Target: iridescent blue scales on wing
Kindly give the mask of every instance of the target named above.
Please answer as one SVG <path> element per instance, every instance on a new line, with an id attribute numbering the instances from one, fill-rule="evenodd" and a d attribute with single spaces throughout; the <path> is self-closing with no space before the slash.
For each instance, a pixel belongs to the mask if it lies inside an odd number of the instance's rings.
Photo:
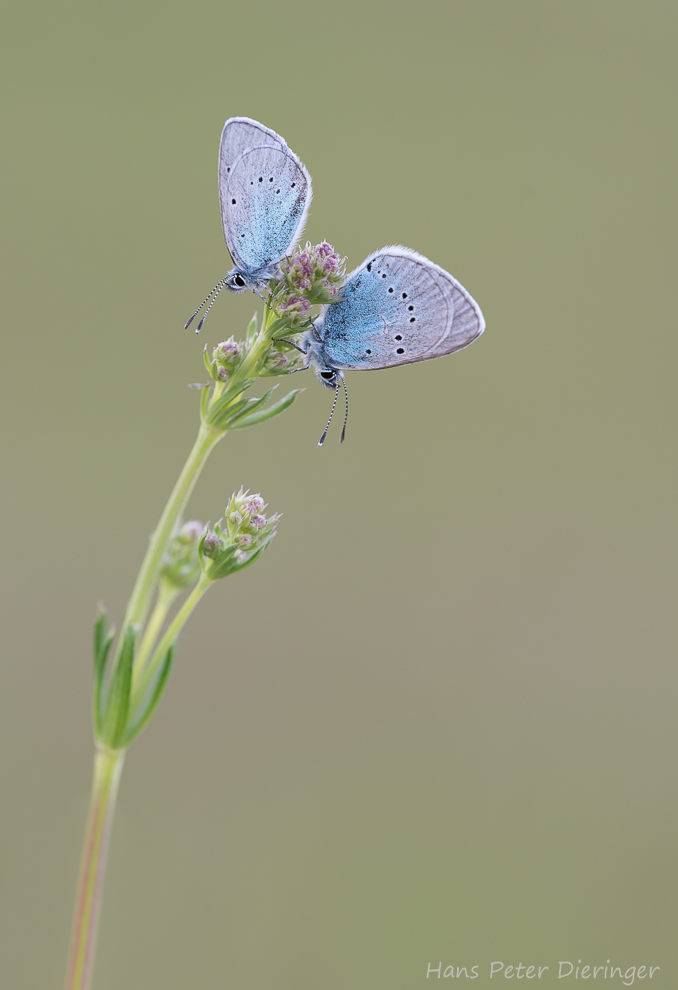
<path id="1" fill-rule="evenodd" d="M 385 247 L 368 257 L 363 264 L 349 275 L 341 291 L 340 300 L 325 307 L 316 325 L 317 333 L 306 334 L 306 340 L 312 362 L 325 369 L 378 369 L 427 360 L 455 352 L 467 346 L 483 332 L 485 324 L 480 308 L 467 291 L 446 271 L 416 252 L 400 246 Z"/>
<path id="2" fill-rule="evenodd" d="M 249 284 L 262 284 L 272 277 L 280 260 L 295 244 L 303 229 L 311 198 L 310 177 L 297 157 L 287 148 L 266 145 L 247 149 L 235 160 L 222 193 L 222 218 L 225 238 L 236 269 Z"/>

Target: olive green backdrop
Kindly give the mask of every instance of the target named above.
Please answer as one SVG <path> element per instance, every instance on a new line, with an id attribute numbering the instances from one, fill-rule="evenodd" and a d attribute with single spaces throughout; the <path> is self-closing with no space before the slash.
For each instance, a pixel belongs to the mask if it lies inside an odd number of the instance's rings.
<path id="1" fill-rule="evenodd" d="M 229 264 L 217 212 L 216 157 L 221 126 L 230 115 L 250 115 L 279 131 L 309 167 L 316 191 L 307 236 L 328 239 L 355 265 L 380 245 L 404 242 L 453 272 L 480 302 L 489 325 L 483 339 L 453 358 L 387 372 L 348 374 L 352 416 L 343 448 L 336 423 L 323 450 L 316 447 L 332 398 L 308 373 L 300 401 L 281 419 L 226 439 L 215 451 L 191 505 L 190 516 L 216 520 L 234 486 L 251 486 L 284 515 L 276 541 L 257 567 L 214 588 L 182 635 L 177 665 L 158 715 L 128 756 L 113 835 L 95 979 L 95 990 L 423 989 L 428 962 L 481 967 L 477 988 L 489 987 L 489 962 L 550 964 L 540 984 L 556 985 L 558 960 L 662 966 L 650 985 L 676 986 L 675 897 L 676 306 L 676 5 L 670 2 L 497 0 L 312 3 L 15 2 L 5 6 L 3 89 L 2 609 L 1 761 L 2 985 L 13 990 L 61 987 L 90 778 L 90 640 L 97 599 L 119 620 L 150 531 L 195 435 L 202 346 L 242 332 L 257 302 L 254 296 L 220 297 L 199 339 L 182 324 Z"/>

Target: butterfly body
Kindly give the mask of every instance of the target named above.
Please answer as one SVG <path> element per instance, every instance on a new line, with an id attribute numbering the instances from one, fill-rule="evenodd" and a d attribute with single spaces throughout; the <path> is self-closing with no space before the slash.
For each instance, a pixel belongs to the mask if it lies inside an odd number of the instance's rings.
<path id="1" fill-rule="evenodd" d="M 478 304 L 453 276 L 423 256 L 403 246 L 390 246 L 375 252 L 347 277 L 339 300 L 324 307 L 314 327 L 306 333 L 302 343 L 322 383 L 334 388 L 336 383 L 328 374 L 345 370 L 377 369 L 424 361 L 455 352 L 471 344 L 485 330 L 485 322 Z"/>

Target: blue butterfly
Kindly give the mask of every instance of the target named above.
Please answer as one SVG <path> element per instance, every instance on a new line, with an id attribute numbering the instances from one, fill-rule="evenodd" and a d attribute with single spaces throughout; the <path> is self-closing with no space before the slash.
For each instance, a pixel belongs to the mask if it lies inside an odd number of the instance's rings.
<path id="1" fill-rule="evenodd" d="M 331 415 L 318 445 L 323 445 L 336 404 L 340 385 L 344 386 L 346 398 L 346 414 L 341 436 L 343 442 L 348 414 L 348 398 L 343 371 L 386 368 L 428 360 L 450 354 L 468 346 L 484 332 L 485 320 L 477 303 L 452 275 L 423 256 L 403 246 L 390 246 L 373 253 L 347 277 L 337 301 L 323 307 L 319 318 L 303 336 L 300 349 L 308 355 L 308 367 L 312 366 L 320 383 L 336 391 Z"/>
<path id="2" fill-rule="evenodd" d="M 225 122 L 220 142 L 218 173 L 222 223 L 226 242 L 234 267 L 212 290 L 184 326 L 189 326 L 206 303 L 211 300 L 196 329 L 199 333 L 208 313 L 222 288 L 236 293 L 249 289 L 258 293 L 275 274 L 280 261 L 296 243 L 303 231 L 312 197 L 311 178 L 306 168 L 278 134 L 256 121 L 245 117 L 234 117 Z"/>

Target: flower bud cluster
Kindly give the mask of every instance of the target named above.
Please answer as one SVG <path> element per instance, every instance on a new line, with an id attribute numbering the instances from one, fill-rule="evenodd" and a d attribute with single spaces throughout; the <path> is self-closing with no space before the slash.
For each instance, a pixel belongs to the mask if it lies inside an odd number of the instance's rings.
<path id="1" fill-rule="evenodd" d="M 203 571 L 208 578 L 216 580 L 243 568 L 254 561 L 265 549 L 275 534 L 280 514 L 264 515 L 266 504 L 260 494 L 252 494 L 242 489 L 233 494 L 225 510 L 224 518 L 208 529 L 200 542 L 199 552 Z"/>
<path id="2" fill-rule="evenodd" d="M 335 300 L 345 276 L 345 267 L 346 259 L 337 254 L 329 243 L 324 241 L 314 247 L 308 241 L 303 249 L 298 247 L 280 262 L 278 276 L 271 285 L 271 290 L 276 298 L 276 308 L 281 318 L 286 319 L 290 326 L 300 327 L 306 322 L 306 316 L 312 305 L 327 304 Z"/>
<path id="3" fill-rule="evenodd" d="M 161 580 L 179 590 L 192 585 L 199 579 L 201 567 L 198 552 L 198 547 L 204 527 L 202 523 L 194 520 L 185 523 L 178 528 L 170 543 L 164 556 L 159 576 Z"/>
<path id="4" fill-rule="evenodd" d="M 205 352 L 205 363 L 211 375 L 214 380 L 224 382 L 228 380 L 242 361 L 247 351 L 247 345 L 241 342 L 236 342 L 232 337 L 217 345 L 212 352 L 210 360 Z"/>

